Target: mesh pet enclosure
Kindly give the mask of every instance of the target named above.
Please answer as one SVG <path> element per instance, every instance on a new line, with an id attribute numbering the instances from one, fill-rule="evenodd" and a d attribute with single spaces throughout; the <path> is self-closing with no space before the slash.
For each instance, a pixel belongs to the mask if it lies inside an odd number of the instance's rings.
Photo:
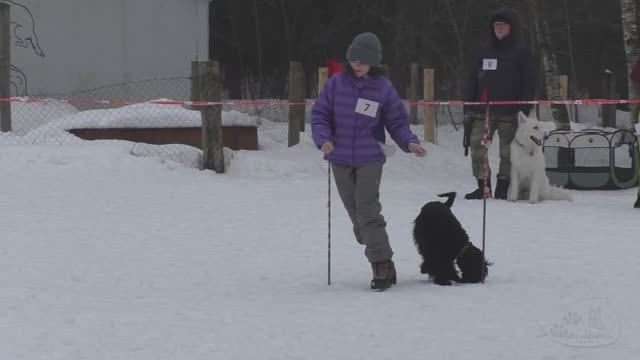
<path id="1" fill-rule="evenodd" d="M 638 183 L 638 169 L 639 165 L 638 144 L 638 139 L 634 133 L 628 130 L 618 130 L 612 131 L 600 130 L 558 131 L 550 132 L 544 142 L 543 149 L 546 166 L 546 172 L 551 184 L 562 187 L 583 190 L 623 189 L 633 187 Z"/>

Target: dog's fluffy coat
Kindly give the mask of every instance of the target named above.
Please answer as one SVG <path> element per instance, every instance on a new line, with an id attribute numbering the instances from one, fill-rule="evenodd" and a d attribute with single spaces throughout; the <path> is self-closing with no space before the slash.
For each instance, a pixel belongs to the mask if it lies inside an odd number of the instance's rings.
<path id="1" fill-rule="evenodd" d="M 468 235 L 450 209 L 455 199 L 456 193 L 452 192 L 437 196 L 449 198 L 445 203 L 436 201 L 430 202 L 424 205 L 414 222 L 413 236 L 416 247 L 423 260 L 421 267 L 421 273 L 429 275 L 437 285 L 451 285 L 453 281 L 467 283 L 474 283 L 483 281 L 487 274 L 487 264 L 481 250 L 474 246 L 469 240 Z"/>
<path id="2" fill-rule="evenodd" d="M 536 203 L 543 200 L 571 200 L 570 194 L 564 190 L 550 185 L 547 175 L 546 177 L 544 155 L 542 151 L 542 142 L 544 138 L 544 132 L 540 129 L 539 122 L 535 117 L 527 117 L 524 113 L 518 112 L 518 127 L 514 139 L 510 145 L 511 175 L 511 181 L 507 199 L 511 201 L 516 201 L 519 199 L 528 199 L 530 203 Z"/>

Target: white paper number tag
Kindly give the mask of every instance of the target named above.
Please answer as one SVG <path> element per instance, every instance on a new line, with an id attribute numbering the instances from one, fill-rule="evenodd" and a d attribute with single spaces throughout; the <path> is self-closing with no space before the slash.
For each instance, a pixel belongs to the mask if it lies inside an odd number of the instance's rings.
<path id="1" fill-rule="evenodd" d="M 371 117 L 375 117 L 377 112 L 378 106 L 379 105 L 377 102 L 361 98 L 360 97 L 357 101 L 356 108 L 356 113 L 357 113 Z"/>
<path id="2" fill-rule="evenodd" d="M 496 70 L 497 68 L 497 59 L 483 59 L 483 66 L 482 70 Z"/>

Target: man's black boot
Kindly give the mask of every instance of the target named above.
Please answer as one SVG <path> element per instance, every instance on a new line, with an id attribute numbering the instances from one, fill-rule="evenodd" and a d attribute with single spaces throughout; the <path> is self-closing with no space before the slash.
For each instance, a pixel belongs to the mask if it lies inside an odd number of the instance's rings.
<path id="1" fill-rule="evenodd" d="M 506 199 L 507 197 L 509 187 L 510 183 L 510 180 L 506 179 L 498 179 L 494 195 L 495 200 L 496 199 Z"/>
<path id="2" fill-rule="evenodd" d="M 471 200 L 472 199 L 483 199 L 484 197 L 484 191 L 483 187 L 484 185 L 484 179 L 477 179 L 478 187 L 477 189 L 472 192 L 465 195 L 465 199 Z M 489 189 L 489 193 L 487 197 L 491 199 L 491 184 L 490 180 L 491 179 L 487 180 L 487 185 Z"/>

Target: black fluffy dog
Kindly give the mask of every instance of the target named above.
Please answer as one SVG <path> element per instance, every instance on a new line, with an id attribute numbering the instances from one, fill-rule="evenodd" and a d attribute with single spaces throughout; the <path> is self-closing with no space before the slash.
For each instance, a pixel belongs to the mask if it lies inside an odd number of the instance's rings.
<path id="1" fill-rule="evenodd" d="M 437 196 L 449 198 L 445 203 L 435 201 L 425 204 L 414 222 L 414 228 L 413 232 L 414 242 L 423 260 L 421 267 L 421 273 L 428 274 L 437 285 L 451 285 L 453 281 L 465 283 L 475 283 L 483 281 L 488 273 L 488 263 L 485 259 L 481 250 L 474 246 L 469 240 L 468 235 L 450 209 L 456 197 L 455 191 Z"/>

